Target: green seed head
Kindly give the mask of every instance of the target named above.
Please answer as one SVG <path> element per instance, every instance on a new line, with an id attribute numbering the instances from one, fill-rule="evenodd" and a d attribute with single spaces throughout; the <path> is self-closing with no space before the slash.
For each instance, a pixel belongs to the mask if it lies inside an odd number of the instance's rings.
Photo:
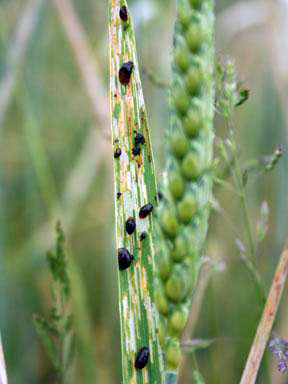
<path id="1" fill-rule="evenodd" d="M 175 132 L 171 135 L 170 140 L 170 147 L 173 153 L 176 157 L 180 158 L 184 157 L 186 153 L 187 153 L 189 148 L 189 144 L 188 141 L 184 135 L 179 132 Z"/>
<path id="2" fill-rule="evenodd" d="M 169 179 L 168 177 L 169 183 L 169 188 L 170 192 L 174 199 L 179 199 L 183 196 L 185 189 L 185 183 L 182 176 L 177 172 L 175 171 L 169 174 Z"/>
<path id="3" fill-rule="evenodd" d="M 179 266 L 179 268 L 175 267 L 171 275 L 167 281 L 165 285 L 165 292 L 168 298 L 173 301 L 176 302 L 181 302 L 186 296 L 189 290 L 188 277 L 185 270 Z"/>
<path id="4" fill-rule="evenodd" d="M 170 255 L 173 261 L 177 262 L 181 262 L 182 261 L 186 258 L 188 254 L 187 243 L 187 242 L 183 235 L 179 235 L 175 240 L 174 245 L 174 247 L 171 252 Z"/>
<path id="5" fill-rule="evenodd" d="M 180 88 L 177 88 L 174 94 L 174 103 L 176 111 L 181 115 L 185 115 L 187 113 L 189 106 L 189 98 L 185 90 Z"/>
<path id="6" fill-rule="evenodd" d="M 207 231 L 207 224 L 208 212 L 204 210 L 211 200 L 211 172 L 205 172 L 212 156 L 213 135 L 212 128 L 212 121 L 214 109 L 214 79 L 213 72 L 214 54 L 213 39 L 214 20 L 213 9 L 214 1 L 194 0 L 177 0 L 177 19 L 175 27 L 172 73 L 171 105 L 172 109 L 171 120 L 172 132 L 169 136 L 169 160 L 167 166 L 167 177 L 164 184 L 166 198 L 161 201 L 158 217 L 169 261 L 162 258 L 158 264 L 158 274 L 161 285 L 161 295 L 156 289 L 155 296 L 161 317 L 165 317 L 165 341 L 161 341 L 166 357 L 166 369 L 176 371 L 179 365 L 181 356 L 179 339 L 186 323 L 190 304 L 190 296 L 194 287 L 199 271 L 199 257 Z"/>
<path id="7" fill-rule="evenodd" d="M 181 333 L 184 329 L 187 322 L 188 316 L 188 311 L 186 307 L 184 306 L 182 306 L 175 310 L 169 320 L 169 328 L 170 328 L 175 332 Z"/>
<path id="8" fill-rule="evenodd" d="M 167 364 L 170 369 L 175 370 L 177 369 L 180 363 L 181 359 L 181 351 L 180 347 L 179 342 L 172 340 L 170 340 L 167 346 L 165 355 Z"/>
<path id="9" fill-rule="evenodd" d="M 191 220 L 195 214 L 197 210 L 197 203 L 193 195 L 190 194 L 186 196 L 185 197 L 182 201 L 178 203 L 178 214 L 180 221 L 184 223 L 184 224 L 188 224 Z"/>
<path id="10" fill-rule="evenodd" d="M 189 111 L 187 116 L 185 117 L 183 125 L 185 133 L 186 133 L 188 137 L 193 138 L 197 136 L 203 125 L 203 116 L 200 110 L 198 110 L 200 109 L 195 107 Z"/>
<path id="11" fill-rule="evenodd" d="M 181 167 L 182 174 L 189 180 L 193 180 L 197 179 L 200 175 L 201 173 L 201 169 L 199 156 L 196 152 L 190 151 L 185 157 L 182 162 Z"/>
<path id="12" fill-rule="evenodd" d="M 172 212 L 167 209 L 166 209 L 162 211 L 160 219 L 160 223 L 163 230 L 166 234 L 167 235 L 172 238 L 176 236 L 178 232 L 178 225 L 176 217 L 174 216 Z"/>

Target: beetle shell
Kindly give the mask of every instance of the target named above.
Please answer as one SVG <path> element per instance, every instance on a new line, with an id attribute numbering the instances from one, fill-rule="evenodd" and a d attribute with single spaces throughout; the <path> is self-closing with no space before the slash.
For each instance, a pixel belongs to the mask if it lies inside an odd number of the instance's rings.
<path id="1" fill-rule="evenodd" d="M 140 236 L 140 241 L 143 241 L 145 238 L 146 240 L 147 234 L 146 232 L 142 232 Z"/>
<path id="2" fill-rule="evenodd" d="M 127 220 L 125 225 L 126 231 L 129 235 L 133 234 L 136 228 L 136 223 L 134 218 L 133 217 L 129 217 Z"/>
<path id="3" fill-rule="evenodd" d="M 138 145 L 136 145 L 132 150 L 133 155 L 136 156 L 140 155 L 141 151 L 141 147 Z"/>
<path id="4" fill-rule="evenodd" d="M 120 19 L 125 22 L 127 22 L 128 18 L 128 11 L 126 6 L 122 6 L 120 9 L 119 14 Z"/>
<path id="5" fill-rule="evenodd" d="M 144 136 L 140 133 L 137 133 L 135 136 L 135 146 L 143 145 L 145 144 L 145 140 Z"/>
<path id="6" fill-rule="evenodd" d="M 131 76 L 133 71 L 134 65 L 132 61 L 130 61 L 128 62 L 123 64 L 120 69 L 119 72 L 119 80 L 122 85 L 128 85 L 130 81 Z"/>
<path id="7" fill-rule="evenodd" d="M 151 203 L 149 203 L 145 205 L 140 208 L 139 214 L 139 218 L 142 219 L 146 218 L 153 210 L 154 207 L 153 206 Z"/>
<path id="8" fill-rule="evenodd" d="M 150 353 L 148 347 L 143 347 L 138 351 L 136 356 L 134 365 L 136 369 L 143 369 L 148 363 Z"/>
<path id="9" fill-rule="evenodd" d="M 120 148 L 117 148 L 114 153 L 114 157 L 115 159 L 120 157 L 122 152 Z"/>
<path id="10" fill-rule="evenodd" d="M 119 248 L 118 251 L 118 261 L 119 269 L 122 270 L 128 269 L 134 259 L 133 254 L 132 256 L 126 248 Z"/>

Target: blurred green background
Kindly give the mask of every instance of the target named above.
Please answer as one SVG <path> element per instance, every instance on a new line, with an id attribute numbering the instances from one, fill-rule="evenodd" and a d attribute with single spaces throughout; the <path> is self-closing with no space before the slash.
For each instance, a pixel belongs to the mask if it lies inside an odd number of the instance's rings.
<path id="1" fill-rule="evenodd" d="M 116 264 L 115 260 L 113 187 L 108 100 L 108 47 L 107 0 L 0 0 L 0 324 L 10 384 L 54 383 L 50 364 L 33 327 L 32 316 L 35 312 L 45 313 L 49 304 L 49 287 L 51 282 L 44 253 L 55 245 L 55 221 L 60 218 L 66 233 L 73 288 L 77 350 L 71 383 L 120 383 L 121 377 Z M 286 148 L 288 143 L 288 1 L 257 0 L 243 1 L 216 0 L 217 59 L 223 60 L 228 55 L 234 59 L 240 78 L 252 94 L 249 100 L 234 113 L 242 167 L 249 161 L 271 153 L 281 144 Z M 222 263 L 221 272 L 213 273 L 205 290 L 200 314 L 193 338 L 217 338 L 211 347 L 197 354 L 201 371 L 208 384 L 238 383 L 261 314 L 255 285 L 241 259 L 234 239 L 243 238 L 242 213 L 236 196 L 218 187 L 214 196 L 225 210 L 226 216 L 212 213 L 206 255 Z M 144 91 L 151 128 L 158 176 L 163 172 L 165 147 L 163 138 L 169 124 L 167 91 L 152 83 L 146 72 L 152 72 L 163 81 L 170 82 L 170 59 L 175 11 L 175 0 L 130 0 L 129 4 L 134 20 Z M 261 202 L 268 201 L 270 212 L 268 236 L 259 248 L 258 265 L 264 284 L 268 290 L 288 229 L 288 158 L 285 154 L 274 171 L 249 182 L 247 188 L 249 209 L 253 231 L 259 218 Z M 267 352 L 268 368 L 261 367 L 258 383 L 287 383 L 287 378 L 278 372 L 272 356 Z M 275 326 L 275 333 L 288 338 L 287 306 L 288 302 L 286 287 Z M 215 126 L 217 136 L 225 135 L 224 120 L 217 116 Z M 190 383 L 189 365 L 182 383 Z M 236 226 L 235 233 L 229 220 Z"/>

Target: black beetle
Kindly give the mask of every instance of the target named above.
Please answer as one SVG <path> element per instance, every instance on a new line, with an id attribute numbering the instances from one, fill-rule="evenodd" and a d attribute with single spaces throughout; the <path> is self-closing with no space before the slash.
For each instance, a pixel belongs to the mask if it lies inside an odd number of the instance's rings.
<path id="1" fill-rule="evenodd" d="M 143 145 L 145 144 L 145 140 L 144 136 L 140 133 L 136 133 L 135 138 L 135 146 Z"/>
<path id="2" fill-rule="evenodd" d="M 136 369 L 142 369 L 147 365 L 149 358 L 150 353 L 148 347 L 143 347 L 138 351 L 136 356 L 134 365 Z"/>
<path id="3" fill-rule="evenodd" d="M 119 80 L 121 84 L 126 86 L 127 85 L 129 84 L 131 76 L 133 71 L 134 65 L 132 61 L 130 61 L 128 62 L 123 64 L 120 69 L 119 72 Z"/>
<path id="4" fill-rule="evenodd" d="M 142 219 L 146 218 L 153 210 L 154 206 L 150 203 L 147 204 L 141 207 L 139 213 L 139 217 Z"/>
<path id="5" fill-rule="evenodd" d="M 118 261 L 119 269 L 122 270 L 128 269 L 134 259 L 133 254 L 132 256 L 126 248 L 119 248 L 118 251 Z"/>
<path id="6" fill-rule="evenodd" d="M 133 217 L 129 217 L 127 220 L 125 225 L 126 231 L 129 235 L 133 234 L 136 228 L 136 223 L 134 218 Z"/>
<path id="7" fill-rule="evenodd" d="M 140 241 L 142 241 L 147 237 L 147 233 L 146 232 L 142 232 L 140 236 Z"/>
<path id="8" fill-rule="evenodd" d="M 119 14 L 121 20 L 125 22 L 127 22 L 128 18 L 128 11 L 126 6 L 122 6 L 120 9 Z"/>
<path id="9" fill-rule="evenodd" d="M 117 148 L 114 153 L 114 157 L 115 159 L 120 157 L 122 152 L 120 148 Z"/>
<path id="10" fill-rule="evenodd" d="M 136 145 L 132 150 L 133 155 L 136 156 L 140 155 L 141 151 L 141 147 Z"/>

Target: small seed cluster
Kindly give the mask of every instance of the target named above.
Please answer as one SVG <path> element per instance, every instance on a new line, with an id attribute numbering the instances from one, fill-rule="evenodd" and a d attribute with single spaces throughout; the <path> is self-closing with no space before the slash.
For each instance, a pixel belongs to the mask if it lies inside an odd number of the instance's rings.
<path id="1" fill-rule="evenodd" d="M 179 0 L 177 6 L 177 20 L 175 29 L 173 70 L 171 93 L 172 114 L 171 119 L 171 131 L 169 135 L 169 151 L 167 169 L 167 176 L 163 186 L 163 194 L 158 211 L 158 221 L 168 250 L 157 255 L 158 281 L 156 292 L 156 303 L 161 319 L 159 331 L 161 344 L 165 352 L 166 363 L 169 369 L 176 370 L 179 364 L 181 355 L 179 338 L 186 324 L 188 315 L 191 292 L 195 284 L 197 273 L 199 255 L 206 235 L 212 184 L 211 179 L 211 171 L 213 136 L 212 126 L 214 93 L 213 78 L 213 0 Z"/>

